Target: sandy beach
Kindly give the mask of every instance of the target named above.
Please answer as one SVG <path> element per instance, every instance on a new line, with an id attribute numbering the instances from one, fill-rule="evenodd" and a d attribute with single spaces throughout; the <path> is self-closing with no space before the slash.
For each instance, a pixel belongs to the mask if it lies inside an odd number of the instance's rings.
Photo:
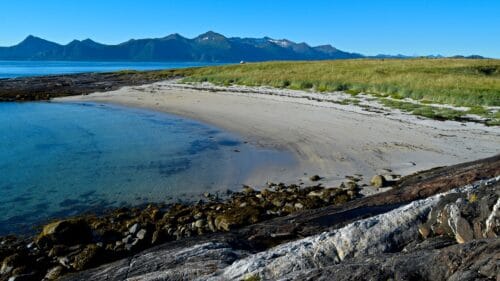
<path id="1" fill-rule="evenodd" d="M 243 91 L 208 87 L 204 90 L 167 81 L 141 86 L 125 87 L 114 91 L 56 99 L 56 101 L 86 101 L 111 103 L 166 112 L 198 120 L 238 134 L 246 141 L 264 148 L 280 149 L 291 151 L 299 163 L 295 166 L 281 169 L 256 171 L 245 183 L 261 187 L 267 181 L 283 181 L 289 183 L 305 181 L 312 175 L 317 174 L 325 178 L 321 181 L 326 185 L 335 185 L 345 180 L 345 176 L 362 175 L 364 182 L 368 182 L 374 174 L 392 174 L 405 175 L 434 167 L 454 164 L 486 157 L 500 153 L 500 128 L 471 123 L 447 122 L 422 119 L 395 111 L 391 113 L 370 112 L 354 105 L 342 105 L 327 101 L 336 94 L 318 94 L 295 91 L 281 92 L 277 89 Z"/>

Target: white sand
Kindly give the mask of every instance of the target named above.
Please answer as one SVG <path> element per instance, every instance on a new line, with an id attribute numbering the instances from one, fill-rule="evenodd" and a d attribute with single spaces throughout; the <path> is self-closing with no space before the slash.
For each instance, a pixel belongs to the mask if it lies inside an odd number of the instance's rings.
<path id="1" fill-rule="evenodd" d="M 432 167 L 448 165 L 483 158 L 500 153 L 500 128 L 494 128 L 472 123 L 463 124 L 451 121 L 443 122 L 423 119 L 396 112 L 389 114 L 366 112 L 359 107 L 314 100 L 324 95 L 293 91 L 284 93 L 279 90 L 262 91 L 258 89 L 246 93 L 205 91 L 188 89 L 174 85 L 169 81 L 136 87 L 125 87 L 116 91 L 58 99 L 60 101 L 87 101 L 106 102 L 157 110 L 196 119 L 236 133 L 249 142 L 263 147 L 285 149 L 294 153 L 299 163 L 297 167 L 285 169 L 280 172 L 266 170 L 257 172 L 246 183 L 256 185 L 262 185 L 268 180 L 292 183 L 315 174 L 326 177 L 324 181 L 327 185 L 335 185 L 344 180 L 347 175 L 362 174 L 366 183 L 374 174 L 387 174 L 389 168 L 393 173 L 405 175 Z"/>

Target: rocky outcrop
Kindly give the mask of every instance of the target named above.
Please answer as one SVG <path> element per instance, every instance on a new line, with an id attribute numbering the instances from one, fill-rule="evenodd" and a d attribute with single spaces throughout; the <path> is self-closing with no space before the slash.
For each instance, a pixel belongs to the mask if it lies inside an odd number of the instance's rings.
<path id="1" fill-rule="evenodd" d="M 491 185 L 477 184 L 446 193 L 450 190 L 471 182 L 500 175 L 500 156 L 488 159 L 424 172 L 402 179 L 396 188 L 391 191 L 353 201 L 348 204 L 300 212 L 224 233 L 213 234 L 166 243 L 129 258 L 94 269 L 66 276 L 63 280 L 153 280 L 232 279 L 262 280 L 275 275 L 288 280 L 313 280 L 335 276 L 339 280 L 365 280 L 367 276 L 373 276 L 373 280 L 387 279 L 450 280 L 485 278 L 497 271 L 496 264 L 491 262 L 499 251 L 497 238 L 482 238 L 459 244 L 453 236 L 430 233 L 425 239 L 419 232 L 420 226 L 427 224 L 434 218 L 431 214 L 440 212 L 445 205 L 461 198 L 474 206 L 489 211 L 484 223 L 497 212 L 495 197 L 499 190 L 498 178 L 490 181 Z M 200 264 L 207 263 L 212 270 L 203 271 L 187 263 L 171 263 L 172 257 L 180 253 L 194 253 L 187 260 L 194 259 Z M 200 257 L 193 249 L 199 247 L 211 248 L 211 255 Z M 465 209 L 459 209 L 462 217 L 472 225 L 471 218 L 463 213 Z M 481 203 L 492 195 L 494 200 L 488 199 L 488 205 Z M 227 258 L 218 258 L 225 252 Z M 439 192 L 448 194 L 431 195 Z M 497 228 L 497 223 L 489 228 Z"/>
<path id="2" fill-rule="evenodd" d="M 242 192 L 232 192 L 228 198 L 219 198 L 215 195 L 207 194 L 207 201 L 189 205 L 175 204 L 170 206 L 152 205 L 140 208 L 124 208 L 115 210 L 105 215 L 97 217 L 91 215 L 55 221 L 44 226 L 42 231 L 33 239 L 20 240 L 4 238 L 0 247 L 0 260 L 5 260 L 5 267 L 0 273 L 0 280 L 31 273 L 35 279 L 45 276 L 49 279 L 65 273 L 83 270 L 129 256 L 161 243 L 214 233 L 227 232 L 266 220 L 308 209 L 339 205 L 358 197 L 358 186 L 354 182 L 342 188 L 325 188 L 319 185 L 300 188 L 296 185 L 269 184 L 268 188 L 258 191 L 246 186 Z"/>
<path id="3" fill-rule="evenodd" d="M 236 262 L 211 278 L 211 280 L 235 280 L 244 279 L 249 276 L 257 276 L 261 279 L 268 280 L 275 280 L 287 275 L 302 271 L 321 268 L 341 263 L 346 260 L 364 258 L 383 253 L 400 252 L 405 246 L 418 239 L 418 227 L 425 219 L 432 209 L 436 209 L 436 213 L 449 212 L 449 205 L 440 206 L 451 199 L 473 193 L 481 193 L 481 200 L 499 196 L 495 193 L 500 193 L 500 177 L 488 181 L 475 184 L 448 193 L 436 195 L 426 199 L 416 201 L 387 213 L 352 223 L 340 229 L 327 232 L 276 247 L 270 250 L 256 254 Z M 466 209 L 479 209 L 479 203 L 474 206 L 454 206 L 452 213 L 447 218 L 454 234 L 465 237 L 469 234 L 458 229 L 460 223 L 469 224 L 460 214 Z M 473 239 L 471 232 L 469 242 Z M 486 219 L 477 222 L 484 223 Z M 422 276 L 425 280 L 428 276 Z"/>
<path id="4" fill-rule="evenodd" d="M 457 243 L 465 243 L 476 239 L 491 238 L 496 238 L 500 231 L 498 217 L 498 210 L 500 190 L 496 189 L 492 190 L 484 189 L 479 189 L 466 193 L 461 193 L 450 196 L 445 200 L 441 200 L 438 206 L 432 210 L 426 223 L 420 226 L 419 231 L 424 238 L 432 236 L 440 236 L 444 235 L 455 239 Z"/>
<path id="5" fill-rule="evenodd" d="M 495 280 L 498 269 L 496 262 L 500 248 L 500 240 L 476 240 L 465 244 L 449 245 L 449 241 L 434 238 L 426 241 L 413 248 L 409 247 L 398 253 L 384 253 L 352 259 L 339 264 L 335 264 L 324 267 L 298 271 L 283 277 L 279 280 L 332 280 L 332 276 L 336 280 L 448 280 L 452 281 L 467 280 Z"/>
<path id="6" fill-rule="evenodd" d="M 498 238 L 481 238 L 460 244 L 447 235 L 432 235 L 425 238 L 419 235 L 418 226 L 432 220 L 432 213 L 442 211 L 445 205 L 472 194 L 479 194 L 478 203 L 484 198 L 500 191 L 500 177 L 480 182 L 465 187 L 410 203 L 387 213 L 354 222 L 340 228 L 277 246 L 265 251 L 254 253 L 237 242 L 231 235 L 204 237 L 197 241 L 189 240 L 163 245 L 128 259 L 113 263 L 93 270 L 66 276 L 63 280 L 208 280 L 331 280 L 332 276 L 337 280 L 366 280 L 367 276 L 373 280 L 473 280 L 494 278 L 498 270 L 496 261 L 500 250 L 500 242 Z M 492 213 L 493 205 L 489 206 Z"/>
<path id="7" fill-rule="evenodd" d="M 110 73 L 90 73 L 33 77 L 9 79 L 0 79 L 0 102 L 5 101 L 21 101 L 48 100 L 52 98 L 86 94 L 97 92 L 116 90 L 121 87 L 126 86 L 142 85 L 160 81 L 171 78 L 177 77 L 178 73 L 174 70 L 167 70 L 163 71 L 150 71 L 146 72 L 130 71 L 126 71 Z"/>

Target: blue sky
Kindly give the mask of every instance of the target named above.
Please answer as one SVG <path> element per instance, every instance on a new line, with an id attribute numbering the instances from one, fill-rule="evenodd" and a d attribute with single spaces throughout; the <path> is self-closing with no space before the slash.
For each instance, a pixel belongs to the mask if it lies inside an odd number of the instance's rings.
<path id="1" fill-rule="evenodd" d="M 113 44 L 133 38 L 163 37 L 171 33 L 179 33 L 190 38 L 211 29 L 227 36 L 287 38 L 299 42 L 306 42 L 312 45 L 331 44 L 339 49 L 371 55 L 382 53 L 416 55 L 439 54 L 447 55 L 462 54 L 478 54 L 486 56 L 500 58 L 500 0 L 433 0 L 308 0 L 304 1 L 286 0 L 185 0 L 172 1 L 162 0 L 0 0 L 0 46 L 14 45 L 31 34 L 60 43 L 67 43 L 73 39 L 91 38 L 99 42 Z"/>

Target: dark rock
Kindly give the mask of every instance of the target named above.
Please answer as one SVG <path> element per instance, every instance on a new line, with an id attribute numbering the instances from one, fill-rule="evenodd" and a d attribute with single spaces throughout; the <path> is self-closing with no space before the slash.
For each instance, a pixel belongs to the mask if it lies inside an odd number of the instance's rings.
<path id="1" fill-rule="evenodd" d="M 48 270 L 45 276 L 45 279 L 50 280 L 56 280 L 64 273 L 65 269 L 64 267 L 59 265 L 60 266 L 56 266 Z"/>
<path id="2" fill-rule="evenodd" d="M 48 256 L 50 257 L 54 257 L 61 256 L 68 252 L 67 246 L 63 245 L 54 245 L 48 252 Z"/>
<path id="3" fill-rule="evenodd" d="M 87 243 L 91 241 L 92 237 L 91 229 L 84 220 L 80 219 L 72 219 L 68 220 L 63 220 L 54 222 L 45 226 L 40 234 L 37 238 L 37 244 L 42 245 L 47 243 L 58 244 L 70 245 L 81 244 Z"/>
<path id="4" fill-rule="evenodd" d="M 49 99 L 53 97 L 59 97 L 86 94 L 94 92 L 114 90 L 124 86 L 141 85 L 161 80 L 168 79 L 172 75 L 165 72 L 161 74 L 156 71 L 151 72 L 117 73 L 90 73 L 66 75 L 60 75 L 7 79 L 0 83 L 0 101 L 25 101 L 45 99 Z"/>
<path id="5" fill-rule="evenodd" d="M 127 235 L 127 236 L 123 238 L 121 242 L 125 244 L 129 244 L 131 243 L 133 239 L 132 235 Z"/>
<path id="6" fill-rule="evenodd" d="M 246 185 L 244 186 L 243 187 L 243 193 L 247 194 L 251 194 L 255 193 L 255 190 L 251 187 Z"/>
<path id="7" fill-rule="evenodd" d="M 215 227 L 220 230 L 228 231 L 237 227 L 254 223 L 259 222 L 261 215 L 260 211 L 256 208 L 248 206 L 250 207 L 239 208 L 226 211 L 226 213 L 220 215 L 215 218 Z"/>
<path id="8" fill-rule="evenodd" d="M 37 276 L 36 272 L 31 272 L 27 273 L 21 274 L 11 276 L 8 280 L 11 281 L 38 281 L 39 279 L 38 274 Z"/>
<path id="9" fill-rule="evenodd" d="M 310 180 L 310 181 L 316 182 L 314 181 L 318 181 L 322 179 L 323 178 L 318 175 L 314 175 L 309 178 Z"/>
<path id="10" fill-rule="evenodd" d="M 18 253 L 13 254 L 3 259 L 2 263 L 0 267 L 0 275 L 11 274 L 12 272 L 12 274 L 16 273 L 15 270 L 21 267 L 31 266 L 32 264 L 32 259 L 29 258 L 26 253 L 22 252 L 18 252 Z"/>
<path id="11" fill-rule="evenodd" d="M 59 257 L 57 260 L 58 263 L 64 267 L 68 269 L 72 268 L 71 267 L 69 258 L 65 256 L 66 257 Z"/>
<path id="12" fill-rule="evenodd" d="M 76 270 L 82 270 L 97 265 L 104 259 L 101 255 L 103 255 L 104 251 L 102 248 L 97 246 L 98 245 L 91 244 L 87 246 L 79 253 L 79 254 L 74 257 L 74 261 L 70 265 Z"/>
<path id="13" fill-rule="evenodd" d="M 473 232 L 468 221 L 462 217 L 458 217 L 460 218 L 457 218 L 455 233 L 455 237 L 458 243 L 463 243 L 471 241 L 474 237 Z"/>

